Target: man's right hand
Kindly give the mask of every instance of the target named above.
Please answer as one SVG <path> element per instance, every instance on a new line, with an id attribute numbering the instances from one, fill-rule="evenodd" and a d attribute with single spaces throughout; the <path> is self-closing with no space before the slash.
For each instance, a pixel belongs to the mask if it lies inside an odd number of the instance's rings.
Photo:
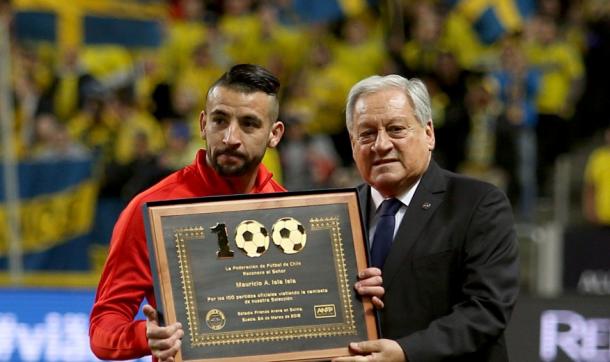
<path id="1" fill-rule="evenodd" d="M 145 305 L 143 308 L 143 312 L 147 319 L 146 324 L 146 335 L 148 340 L 148 344 L 151 350 L 151 354 L 158 359 L 159 362 L 174 362 L 174 358 L 181 346 L 181 339 L 184 334 L 181 324 L 178 322 L 168 326 L 162 327 L 158 325 L 158 316 L 156 311 L 151 305 Z"/>

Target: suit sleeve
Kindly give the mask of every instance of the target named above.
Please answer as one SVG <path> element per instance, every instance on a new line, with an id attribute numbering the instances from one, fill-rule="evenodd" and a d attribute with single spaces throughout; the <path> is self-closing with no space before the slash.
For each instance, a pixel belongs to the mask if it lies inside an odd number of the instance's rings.
<path id="1" fill-rule="evenodd" d="M 504 194 L 495 188 L 487 192 L 481 199 L 474 212 L 466 232 L 462 270 L 464 276 L 461 290 L 464 297 L 463 301 L 453 306 L 451 313 L 431 322 L 429 327 L 397 340 L 409 360 L 416 361 L 441 360 L 446 357 L 463 355 L 477 351 L 488 342 L 492 342 L 501 336 L 507 325 L 518 294 L 518 280 L 519 272 L 517 243 L 511 207 Z"/>
<path id="2" fill-rule="evenodd" d="M 93 352 L 98 358 L 111 360 L 139 358 L 150 353 L 145 332 L 145 321 L 134 319 L 144 298 L 148 299 L 149 303 L 154 306 L 152 281 L 144 232 L 143 220 L 138 202 L 132 202 L 121 215 L 114 228 L 109 255 L 103 270 L 96 294 L 96 299 L 90 317 L 90 345 Z"/>

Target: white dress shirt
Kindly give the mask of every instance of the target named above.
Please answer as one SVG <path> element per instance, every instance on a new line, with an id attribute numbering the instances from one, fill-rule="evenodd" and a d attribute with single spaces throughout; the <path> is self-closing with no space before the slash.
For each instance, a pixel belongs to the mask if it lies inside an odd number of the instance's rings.
<path id="1" fill-rule="evenodd" d="M 393 233 L 393 237 L 395 237 L 397 231 L 416 190 L 421 180 L 420 178 L 413 186 L 400 195 L 396 195 L 396 199 L 400 200 L 403 204 L 395 214 L 395 224 Z M 384 200 L 384 197 L 375 188 L 371 187 L 372 206 L 375 208 L 368 214 L 372 216 L 368 219 L 369 227 L 369 247 L 371 245 L 378 221 L 378 217 L 376 211 Z"/>

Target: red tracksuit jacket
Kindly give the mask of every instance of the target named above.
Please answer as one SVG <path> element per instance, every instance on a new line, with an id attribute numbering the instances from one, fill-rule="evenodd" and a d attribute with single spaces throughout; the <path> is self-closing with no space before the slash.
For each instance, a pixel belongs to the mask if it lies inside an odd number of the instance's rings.
<path id="1" fill-rule="evenodd" d="M 234 194 L 229 185 L 211 168 L 207 165 L 205 150 L 199 150 L 194 163 L 172 174 L 155 185 L 136 196 L 122 212 L 113 230 L 109 254 L 103 270 L 97 291 L 94 305 L 90 317 L 90 327 L 89 332 L 91 349 L 99 359 L 134 359 L 151 353 L 147 343 L 145 321 L 134 321 L 134 317 L 137 313 L 144 296 L 154 308 L 156 306 L 143 219 L 142 206 L 145 202 L 163 200 L 205 196 Z M 261 164 L 252 193 L 268 193 L 286 191 L 283 187 L 274 181 L 270 172 Z"/>

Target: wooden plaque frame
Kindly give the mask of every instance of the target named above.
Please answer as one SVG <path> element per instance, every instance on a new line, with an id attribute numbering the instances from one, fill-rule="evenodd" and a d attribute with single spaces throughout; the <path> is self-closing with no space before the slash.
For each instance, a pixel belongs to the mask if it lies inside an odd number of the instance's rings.
<path id="1" fill-rule="evenodd" d="M 378 327 L 374 307 L 368 298 L 359 298 L 353 288 L 358 271 L 367 267 L 367 250 L 356 189 L 321 190 L 320 191 L 212 197 L 146 203 L 144 214 L 157 306 L 163 323 L 181 322 L 186 333 L 176 361 L 317 361 L 350 354 L 347 347 L 350 341 L 378 338 Z"/>

